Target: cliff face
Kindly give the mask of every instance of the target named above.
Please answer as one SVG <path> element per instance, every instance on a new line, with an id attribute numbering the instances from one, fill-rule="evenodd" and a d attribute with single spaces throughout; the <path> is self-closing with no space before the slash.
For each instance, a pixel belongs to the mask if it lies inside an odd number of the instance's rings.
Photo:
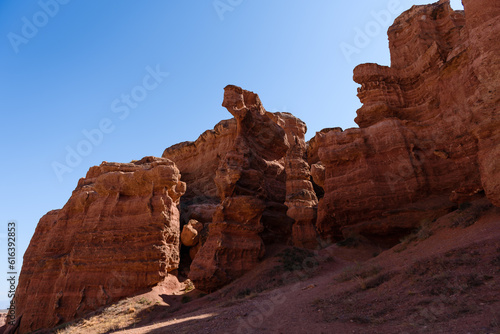
<path id="1" fill-rule="evenodd" d="M 213 130 L 208 130 L 195 141 L 178 144 L 166 149 L 163 156 L 172 160 L 177 164 L 189 189 L 181 199 L 181 220 L 184 224 L 194 219 L 204 224 L 202 236 L 194 246 L 183 244 L 191 247 L 189 251 L 192 262 L 188 276 L 200 290 L 212 291 L 226 284 L 254 267 L 265 252 L 265 243 L 287 242 L 293 233 L 297 245 L 307 244 L 311 246 L 317 244 L 314 226 L 316 214 L 317 199 L 310 181 L 309 166 L 305 160 L 306 146 L 304 135 L 306 131 L 305 123 L 288 113 L 270 113 L 265 110 L 257 94 L 234 86 L 226 86 L 223 104 L 235 118 L 218 123 Z M 187 235 L 195 235 L 189 222 L 184 229 Z"/>
<path id="2" fill-rule="evenodd" d="M 162 157 L 167 158 L 175 162 L 182 174 L 182 180 L 188 184 L 186 193 L 182 198 L 181 203 L 182 223 L 186 223 L 191 219 L 195 219 L 203 223 L 208 223 L 212 221 L 212 217 L 216 207 L 220 202 L 215 181 L 215 175 L 218 168 L 220 159 L 231 149 L 236 137 L 236 119 L 222 120 L 215 126 L 213 130 L 206 130 L 195 142 L 184 142 L 168 148 L 164 151 Z"/>
<path id="3" fill-rule="evenodd" d="M 260 235 L 265 229 L 265 216 L 273 216 L 279 220 L 285 218 L 284 196 L 285 192 L 285 172 L 281 161 L 289 147 L 284 130 L 269 118 L 257 95 L 235 86 L 226 86 L 223 104 L 236 119 L 236 135 L 232 147 L 222 156 L 214 179 L 220 200 L 210 225 L 207 239 L 198 252 L 191 265 L 189 276 L 198 288 L 207 291 L 212 291 L 226 284 L 254 267 L 265 252 L 264 243 Z M 283 208 L 281 218 L 279 207 Z"/>
<path id="4" fill-rule="evenodd" d="M 323 238 L 335 238 L 357 234 L 374 237 L 394 238 L 425 221 L 432 221 L 460 202 L 485 193 L 489 199 L 498 205 L 498 159 L 491 159 L 498 156 L 498 78 L 493 74 L 499 63 L 498 43 L 492 38 L 499 29 L 494 12 L 498 13 L 498 4 L 488 1 L 473 2 L 464 0 L 466 13 L 452 10 L 446 0 L 432 5 L 414 6 L 398 18 L 388 30 L 391 55 L 391 67 L 368 64 L 359 65 L 354 71 L 354 80 L 361 85 L 357 93 L 363 105 L 358 111 L 356 121 L 361 128 L 319 133 L 314 140 L 317 157 L 325 167 L 324 198 L 320 201 L 317 227 Z M 310 156 L 313 160 L 316 152 L 312 150 Z"/>
<path id="5" fill-rule="evenodd" d="M 500 101 L 500 80 L 498 74 L 500 70 L 500 44 L 498 40 L 500 29 L 500 3 L 496 1 L 480 0 L 476 1 L 463 0 L 464 8 L 467 14 L 467 29 L 469 45 L 470 60 L 473 74 L 477 79 L 477 87 L 473 88 L 474 93 L 472 98 L 468 101 L 472 111 L 475 116 L 473 121 L 477 124 L 472 130 L 478 141 L 479 152 L 478 153 L 480 168 L 481 182 L 487 196 L 495 206 L 500 206 L 500 113 L 499 109 Z"/>
<path id="6" fill-rule="evenodd" d="M 157 284 L 171 271 L 177 268 L 179 261 L 179 214 L 177 205 L 186 185 L 180 181 L 179 171 L 170 160 L 149 157 L 131 164 L 105 163 L 91 168 L 86 177 L 81 179 L 68 202 L 61 210 L 51 211 L 41 219 L 26 252 L 16 294 L 16 311 L 20 324 L 20 332 L 25 333 L 41 328 L 49 328 L 81 316 L 102 306 L 142 291 Z"/>
<path id="7" fill-rule="evenodd" d="M 193 142 L 184 142 L 165 149 L 162 158 L 148 157 L 131 164 L 104 163 L 89 170 L 63 209 L 50 212 L 41 219 L 25 256 L 16 296 L 17 318 L 22 333 L 59 324 L 76 318 L 107 304 L 150 288 L 179 267 L 181 227 L 183 244 L 190 251 L 184 267 L 190 267 L 188 275 L 199 290 L 214 291 L 255 267 L 264 254 L 266 245 L 279 242 L 314 249 L 325 240 L 331 241 L 361 235 L 390 245 L 422 223 L 432 221 L 464 202 L 483 196 L 500 207 L 500 121 L 499 102 L 500 44 L 497 37 L 500 31 L 500 3 L 486 0 L 464 0 L 465 12 L 453 11 L 446 0 L 427 6 L 415 6 L 400 16 L 389 29 L 391 67 L 365 63 L 354 69 L 354 80 L 361 85 L 358 95 L 363 105 L 357 112 L 358 129 L 322 129 L 309 143 L 305 143 L 306 124 L 289 113 L 267 113 L 257 94 L 232 86 L 226 86 L 223 105 L 235 118 L 222 121 Z"/>

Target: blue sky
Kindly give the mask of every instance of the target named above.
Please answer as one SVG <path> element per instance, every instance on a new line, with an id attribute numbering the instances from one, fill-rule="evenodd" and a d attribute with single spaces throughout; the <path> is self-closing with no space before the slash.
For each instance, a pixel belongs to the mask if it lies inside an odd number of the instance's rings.
<path id="1" fill-rule="evenodd" d="M 204 1 L 72 0 L 1 0 L 0 5 L 0 106 L 2 121 L 0 125 L 1 154 L 6 159 L 0 166 L 2 189 L 0 196 L 0 273 L 7 273 L 6 229 L 9 221 L 17 221 L 17 261 L 19 265 L 40 217 L 50 210 L 63 207 L 80 177 L 84 177 L 89 167 L 105 161 L 127 162 L 150 155 L 160 156 L 165 148 L 182 141 L 193 140 L 220 120 L 232 117 L 221 105 L 224 86 L 234 84 L 258 93 L 268 111 L 290 111 L 308 124 L 308 139 L 324 127 L 354 127 L 355 113 L 360 104 L 356 96 L 357 85 L 352 80 L 352 70 L 358 63 L 371 62 L 389 65 L 389 53 L 386 32 L 389 21 L 414 4 L 425 4 L 429 1 L 361 0 L 354 2 L 325 0 L 305 1 L 281 0 L 208 0 Z M 0 309 L 7 305 L 7 284 L 0 278 Z M 462 9 L 459 1 L 452 1 L 452 8 Z"/>

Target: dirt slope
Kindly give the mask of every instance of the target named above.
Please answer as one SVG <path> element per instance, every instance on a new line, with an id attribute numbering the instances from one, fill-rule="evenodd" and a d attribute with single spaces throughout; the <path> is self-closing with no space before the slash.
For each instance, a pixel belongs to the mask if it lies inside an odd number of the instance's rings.
<path id="1" fill-rule="evenodd" d="M 351 239 L 318 252 L 313 252 L 277 246 L 259 267 L 228 286 L 212 294 L 203 296 L 195 290 L 191 291 L 188 282 L 178 284 L 173 281 L 146 294 L 132 298 L 106 309 L 100 314 L 64 329 L 59 329 L 58 333 L 103 333 L 115 331 L 121 333 L 383 333 L 500 333 L 500 209 L 491 207 L 487 202 L 477 201 L 445 216 L 430 224 L 426 224 L 392 248 L 385 250 Z"/>

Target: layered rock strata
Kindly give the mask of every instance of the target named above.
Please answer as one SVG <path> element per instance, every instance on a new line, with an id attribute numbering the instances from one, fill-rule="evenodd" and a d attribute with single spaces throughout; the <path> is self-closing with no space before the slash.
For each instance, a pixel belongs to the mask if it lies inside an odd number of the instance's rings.
<path id="1" fill-rule="evenodd" d="M 498 204 L 498 136 L 498 76 L 491 73 L 497 73 L 500 56 L 498 44 L 493 37 L 499 32 L 498 5 L 491 1 L 464 1 L 466 13 L 452 10 L 447 0 L 430 5 L 415 6 L 397 18 L 388 31 L 391 56 L 391 67 L 365 63 L 354 69 L 354 80 L 361 85 L 358 95 L 363 105 L 358 111 L 356 120 L 360 128 L 320 133 L 315 137 L 317 157 L 325 168 L 324 184 L 325 196 L 319 205 L 317 229 L 324 238 L 338 238 L 358 234 L 398 239 L 398 235 L 416 227 L 423 222 L 433 220 L 462 201 L 485 193 L 491 201 Z M 316 156 L 313 149 L 309 157 Z"/>
<path id="2" fill-rule="evenodd" d="M 275 123 L 281 126 L 285 131 L 289 147 L 285 159 L 286 185 L 286 198 L 285 205 L 288 207 L 287 214 L 294 221 L 292 229 L 292 242 L 294 246 L 308 248 L 314 248 L 318 247 L 318 237 L 315 227 L 318 199 L 311 180 L 311 169 L 306 160 L 306 152 L 307 148 L 305 140 L 305 134 L 307 130 L 306 124 L 299 119 L 288 113 L 276 113 L 271 115 Z"/>
<path id="3" fill-rule="evenodd" d="M 84 315 L 89 312 L 128 296 L 144 291 L 158 283 L 171 271 L 177 268 L 179 261 L 179 239 L 180 233 L 178 205 L 180 196 L 185 192 L 185 184 L 180 181 L 180 174 L 174 163 L 166 159 L 148 157 L 134 163 L 104 163 L 89 170 L 86 177 L 80 180 L 70 199 L 62 209 L 51 211 L 41 219 L 25 254 L 16 294 L 16 316 L 20 321 L 19 333 L 30 332 L 40 328 L 49 328 Z"/>
<path id="4" fill-rule="evenodd" d="M 220 161 L 216 174 L 215 179 L 221 203 L 218 205 L 210 225 L 207 239 L 198 252 L 191 265 L 189 277 L 199 289 L 212 291 L 226 284 L 254 267 L 265 252 L 264 243 L 260 235 L 265 229 L 265 217 L 280 217 L 280 207 L 284 208 L 286 176 L 282 161 L 289 147 L 284 130 L 271 120 L 257 95 L 235 86 L 226 86 L 223 105 L 234 117 L 237 123 L 235 140 L 232 147 Z"/>
<path id="5" fill-rule="evenodd" d="M 182 178 L 188 185 L 186 193 L 181 200 L 181 216 L 182 224 L 186 224 L 191 219 L 195 219 L 202 223 L 211 223 L 213 215 L 217 206 L 220 202 L 215 181 L 215 175 L 221 159 L 233 146 L 236 136 L 236 119 L 222 120 L 211 130 L 207 130 L 194 142 L 184 142 L 171 146 L 164 151 L 162 157 L 167 158 L 175 162 L 182 174 Z"/>
<path id="6" fill-rule="evenodd" d="M 479 0 L 463 0 L 464 8 L 467 14 L 466 19 L 468 50 L 471 74 L 475 77 L 477 86 L 473 87 L 468 101 L 473 115 L 472 131 L 478 142 L 478 159 L 480 167 L 481 182 L 486 195 L 495 206 L 500 206 L 500 98 L 500 43 L 498 39 L 500 32 L 500 5 L 499 1 Z"/>
<path id="7" fill-rule="evenodd" d="M 329 128 L 319 132 L 307 145 L 304 141 L 305 124 L 290 114 L 267 112 L 256 94 L 234 86 L 226 86 L 223 104 L 234 117 L 218 124 L 195 141 L 178 144 L 165 150 L 162 158 L 148 157 L 131 164 L 105 163 L 91 168 L 85 178 L 81 179 L 67 204 L 60 210 L 51 211 L 41 219 L 25 255 L 16 295 L 17 325 L 21 333 L 54 326 L 81 316 L 102 306 L 143 291 L 158 283 L 170 272 L 174 274 L 179 265 L 181 225 L 183 242 L 193 260 L 189 276 L 200 290 L 213 291 L 252 269 L 264 255 L 266 244 L 291 241 L 296 246 L 312 248 L 318 246 L 318 238 L 329 240 L 361 235 L 381 242 L 394 243 L 404 234 L 423 223 L 428 223 L 464 202 L 483 197 L 500 207 L 500 96 L 499 92 L 500 54 L 500 2 L 484 0 L 462 0 L 466 11 L 453 11 L 446 0 L 430 5 L 413 7 L 398 17 L 388 31 L 391 54 L 391 67 L 365 63 L 354 70 L 354 80 L 361 85 L 358 95 L 363 105 L 357 112 L 358 129 Z M 181 203 L 182 221 L 177 206 Z"/>

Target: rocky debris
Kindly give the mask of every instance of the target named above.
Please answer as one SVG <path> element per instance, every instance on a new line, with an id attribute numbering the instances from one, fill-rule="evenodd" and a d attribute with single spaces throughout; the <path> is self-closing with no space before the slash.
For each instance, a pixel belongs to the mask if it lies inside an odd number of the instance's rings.
<path id="1" fill-rule="evenodd" d="M 160 282 L 170 272 L 175 270 L 179 263 L 179 239 L 180 233 L 178 205 L 180 196 L 185 192 L 185 183 L 180 181 L 180 174 L 174 163 L 167 159 L 148 157 L 134 163 L 104 163 L 89 170 L 86 177 L 80 180 L 70 199 L 62 209 L 49 212 L 41 219 L 25 254 L 16 294 L 16 317 L 21 318 L 20 332 L 25 333 L 41 328 L 50 328 L 79 317 L 93 310 L 144 290 Z"/>
<path id="2" fill-rule="evenodd" d="M 339 238 L 354 234 L 397 239 L 397 235 L 414 228 L 425 221 L 432 221 L 455 206 L 465 192 L 475 196 L 486 193 L 489 199 L 498 205 L 499 167 L 498 79 L 500 54 L 498 44 L 490 37 L 498 34 L 498 5 L 488 1 L 464 1 L 465 12 L 452 10 L 447 0 L 432 5 L 414 6 L 399 17 L 388 30 L 391 55 L 391 67 L 368 64 L 359 65 L 354 71 L 354 80 L 360 84 L 358 95 L 363 105 L 358 111 L 356 121 L 361 128 L 319 133 L 310 147 L 312 163 L 319 159 L 325 168 L 324 197 L 319 204 L 317 229 L 324 238 Z M 313 173 L 321 184 L 323 173 L 315 168 Z"/>

